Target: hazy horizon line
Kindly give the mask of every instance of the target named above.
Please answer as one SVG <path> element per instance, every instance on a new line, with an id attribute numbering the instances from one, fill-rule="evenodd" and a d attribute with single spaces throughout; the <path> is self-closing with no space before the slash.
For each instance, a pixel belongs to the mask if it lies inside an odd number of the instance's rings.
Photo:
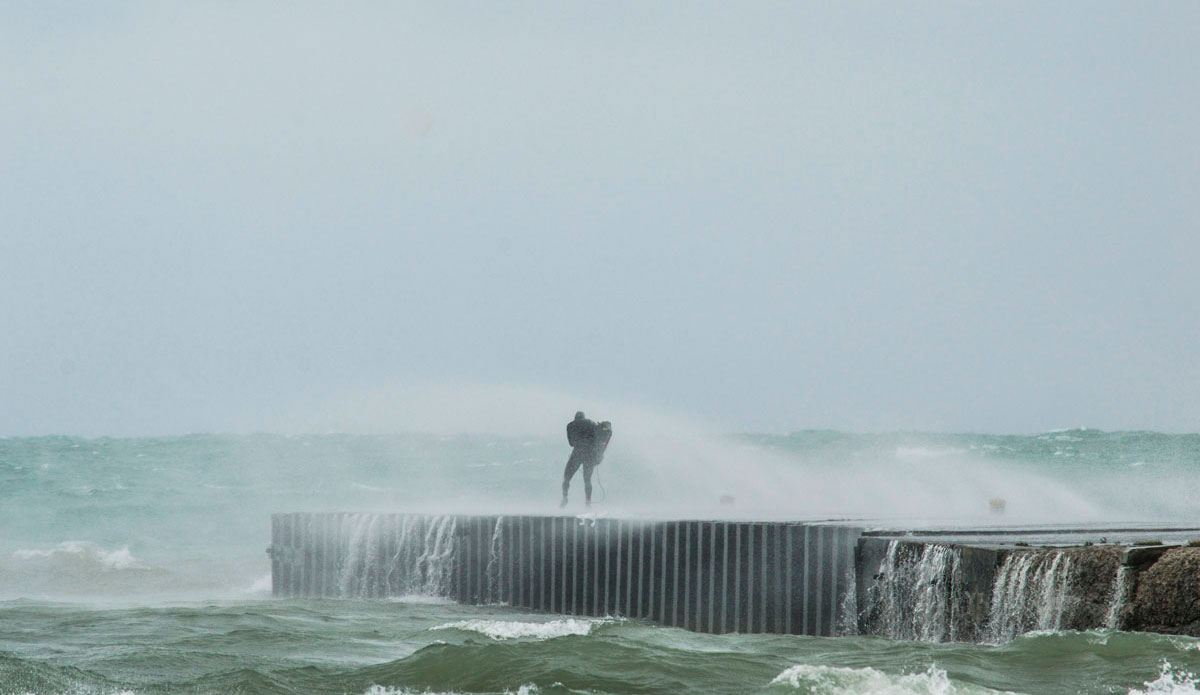
<path id="1" fill-rule="evenodd" d="M 374 437 L 425 436 L 434 437 L 491 436 L 503 438 L 546 438 L 548 434 L 536 432 L 519 432 L 505 433 L 482 429 L 478 430 L 444 431 L 412 429 L 398 429 L 389 431 L 355 430 L 298 431 L 264 430 L 241 431 L 231 430 L 200 430 L 131 434 L 104 434 L 52 432 L 17 434 L 11 433 L 0 433 L 0 440 L 65 438 L 94 440 L 157 439 L 189 437 L 278 437 L 285 438 L 339 436 Z M 969 430 L 907 429 L 873 430 L 855 430 L 820 427 L 801 428 L 785 431 L 765 431 L 745 430 L 718 432 L 718 436 L 735 437 L 746 436 L 789 437 L 797 435 L 822 433 L 847 436 L 876 437 L 908 435 L 935 436 L 971 436 L 1026 437 L 1077 432 L 1087 432 L 1099 434 L 1145 434 L 1171 436 L 1200 436 L 1200 431 L 1176 431 L 1165 429 L 1123 428 L 1109 429 L 1083 426 L 1066 428 L 1054 428 L 1020 432 Z"/>

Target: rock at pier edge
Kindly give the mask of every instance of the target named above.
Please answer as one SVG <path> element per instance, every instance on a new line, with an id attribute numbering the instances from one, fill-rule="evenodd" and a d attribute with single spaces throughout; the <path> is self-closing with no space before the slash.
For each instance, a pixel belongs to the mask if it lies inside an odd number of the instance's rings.
<path id="1" fill-rule="evenodd" d="M 1200 636 L 1200 547 L 1177 547 L 1165 551 L 1159 558 L 1138 574 L 1133 598 L 1121 616 L 1123 628 L 1129 630 Z"/>
<path id="2" fill-rule="evenodd" d="M 860 540 L 858 556 L 859 632 L 906 640 L 1002 643 L 1030 631 L 1114 629 L 1200 636 L 1200 547 L 1177 545 L 1129 546 L 1092 544 L 1034 548 L 1023 542 L 1006 545 L 963 544 L 937 539 L 884 538 L 865 536 Z"/>

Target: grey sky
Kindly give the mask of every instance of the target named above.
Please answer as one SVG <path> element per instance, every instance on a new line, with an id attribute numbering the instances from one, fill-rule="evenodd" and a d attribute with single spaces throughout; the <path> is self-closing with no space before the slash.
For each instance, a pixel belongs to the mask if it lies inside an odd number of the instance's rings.
<path id="1" fill-rule="evenodd" d="M 1200 4 L 1191 2 L 883 3 L 283 3 L 16 3 L 0 11 L 0 433 L 130 434 L 270 429 L 294 415 L 308 427 L 341 427 L 320 414 L 363 393 L 471 393 L 494 386 L 557 393 L 553 403 L 644 403 L 733 430 L 783 431 L 813 427 L 1024 432 L 1061 426 L 1200 430 L 1200 135 Z"/>

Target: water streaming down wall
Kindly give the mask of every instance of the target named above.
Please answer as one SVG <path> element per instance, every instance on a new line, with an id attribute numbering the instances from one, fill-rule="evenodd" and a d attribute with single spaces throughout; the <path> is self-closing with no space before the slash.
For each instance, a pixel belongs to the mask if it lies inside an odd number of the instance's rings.
<path id="1" fill-rule="evenodd" d="M 1132 579 L 1131 571 L 1122 560 L 1123 549 L 1108 547 L 1075 547 L 1062 549 L 1014 550 L 1005 556 L 996 577 L 989 620 L 989 641 L 1002 642 L 1033 630 L 1082 630 L 1115 627 Z"/>
<path id="2" fill-rule="evenodd" d="M 447 597 L 467 604 L 497 603 L 563 614 L 642 618 L 702 632 L 759 632 L 830 635 L 855 627 L 855 546 L 861 529 L 840 525 L 714 521 L 645 521 L 526 516 L 504 517 L 438 516 L 395 514 L 292 513 L 272 515 L 272 579 L 275 596 L 370 598 L 423 594 Z"/>
<path id="3" fill-rule="evenodd" d="M 1131 570 L 1122 565 L 1120 548 L 1025 549 L 963 546 L 939 543 L 863 537 L 860 541 L 860 632 L 898 639 L 935 642 L 960 641 L 1000 643 L 1032 631 L 1116 627 L 1132 585 Z"/>
<path id="4" fill-rule="evenodd" d="M 1122 628 L 1123 615 L 1128 604 L 1134 587 L 1133 581 L 1135 574 L 1134 568 L 1123 563 L 1117 573 L 1112 591 L 1112 599 L 1105 620 L 1104 627 L 1110 629 L 1118 629 Z"/>
<path id="5" fill-rule="evenodd" d="M 999 571 L 994 585 L 989 620 L 989 641 L 997 643 L 1008 641 L 1019 635 L 1036 630 L 1062 630 L 1065 612 L 1074 599 L 1070 594 L 1071 558 L 1062 551 L 1044 553 L 1034 552 L 1011 553 L 1005 559 Z"/>
<path id="6" fill-rule="evenodd" d="M 893 541 L 888 544 L 886 553 L 865 593 L 862 619 L 866 626 L 866 631 L 896 639 L 939 642 L 955 639 L 955 588 L 960 583 L 956 575 L 960 572 L 961 550 L 938 544 L 918 544 Z"/>

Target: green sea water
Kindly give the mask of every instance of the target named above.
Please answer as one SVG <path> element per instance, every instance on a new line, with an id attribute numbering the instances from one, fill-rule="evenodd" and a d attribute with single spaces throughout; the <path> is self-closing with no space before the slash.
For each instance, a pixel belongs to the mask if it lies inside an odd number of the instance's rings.
<path id="1" fill-rule="evenodd" d="M 760 635 L 704 635 L 617 618 L 598 620 L 530 613 L 504 606 L 460 606 L 432 596 L 380 601 L 271 599 L 268 516 L 276 511 L 554 512 L 567 449 L 556 437 L 401 435 L 203 435 L 140 439 L 0 438 L 0 693 L 812 693 L 1195 693 L 1200 669 L 1200 639 L 1107 631 L 1030 633 L 1002 645 L 908 643 L 867 636 L 824 638 Z M 861 435 L 825 432 L 725 437 L 622 431 L 601 467 L 593 512 L 617 516 L 674 515 L 872 518 L 913 525 L 1196 523 L 1200 436 L 1077 430 L 1016 436 L 915 434 Z M 999 497 L 1007 502 L 1000 516 L 987 503 Z M 582 512 L 576 480 L 570 511 Z"/>

